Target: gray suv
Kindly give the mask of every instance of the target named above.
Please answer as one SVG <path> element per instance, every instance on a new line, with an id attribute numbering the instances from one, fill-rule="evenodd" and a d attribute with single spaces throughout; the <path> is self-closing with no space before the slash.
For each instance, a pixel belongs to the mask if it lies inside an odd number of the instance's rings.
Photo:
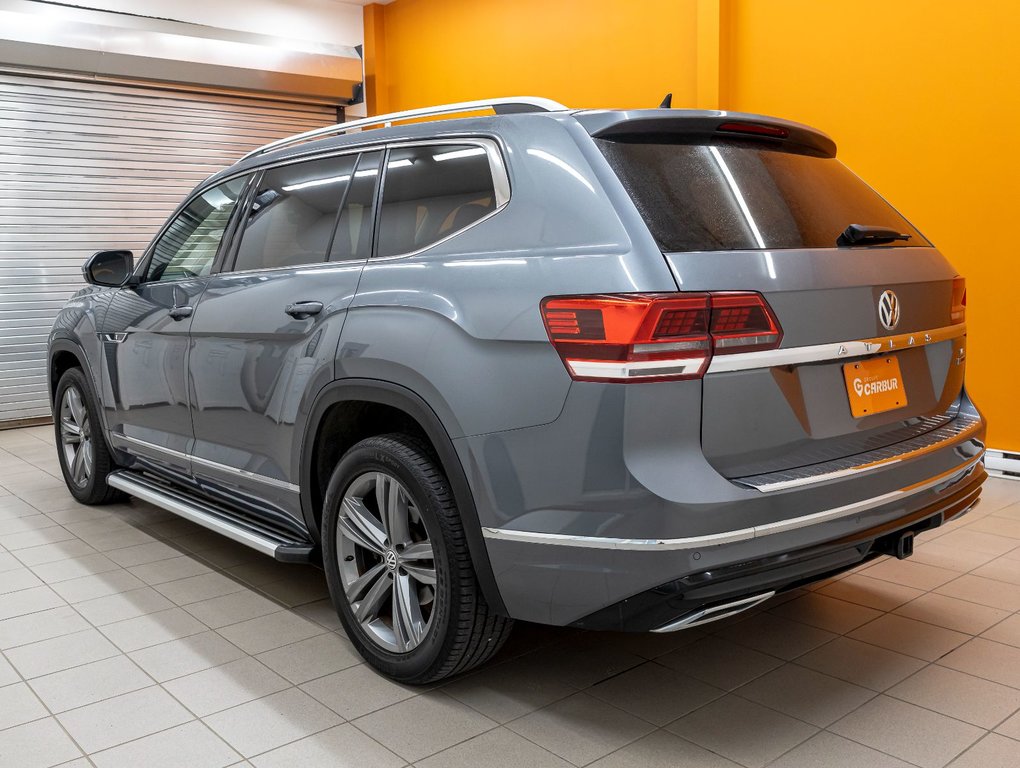
<path id="1" fill-rule="evenodd" d="M 284 561 L 321 563 L 346 633 L 371 665 L 399 681 L 424 684 L 481 664 L 501 647 L 515 620 L 602 630 L 669 632 L 734 614 L 788 589 L 853 568 L 879 555 L 910 556 L 914 537 L 973 508 L 983 480 L 984 421 L 965 391 L 965 283 L 944 257 L 892 207 L 837 160 L 834 141 L 811 127 L 757 115 L 664 109 L 572 111 L 547 100 L 526 98 L 443 106 L 335 126 L 267 145 L 197 186 L 137 261 L 129 251 L 97 252 L 83 268 L 89 285 L 66 303 L 49 339 L 49 375 L 61 466 L 71 493 L 84 504 L 106 503 L 126 492 Z M 406 119 L 483 110 L 496 115 L 407 123 Z"/>

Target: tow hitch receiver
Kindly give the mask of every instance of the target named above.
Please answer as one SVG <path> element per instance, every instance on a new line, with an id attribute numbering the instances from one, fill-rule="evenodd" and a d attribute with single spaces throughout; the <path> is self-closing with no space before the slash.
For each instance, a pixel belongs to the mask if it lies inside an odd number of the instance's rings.
<path id="1" fill-rule="evenodd" d="M 908 558 L 913 554 L 914 548 L 914 532 L 906 532 L 897 541 L 895 552 L 896 557 L 901 560 Z"/>

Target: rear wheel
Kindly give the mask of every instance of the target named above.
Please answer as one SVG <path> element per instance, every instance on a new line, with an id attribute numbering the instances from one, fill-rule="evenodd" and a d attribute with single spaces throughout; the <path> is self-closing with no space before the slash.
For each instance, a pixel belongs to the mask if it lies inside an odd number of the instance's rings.
<path id="1" fill-rule="evenodd" d="M 121 497 L 122 493 L 106 485 L 106 477 L 116 467 L 103 436 L 96 404 L 83 371 L 79 368 L 70 368 L 60 378 L 55 392 L 54 422 L 59 461 L 64 479 L 69 491 L 79 502 L 92 505 L 108 503 Z"/>
<path id="2" fill-rule="evenodd" d="M 325 499 L 322 532 L 324 564 L 331 595 L 347 634 L 366 660 L 383 673 L 403 683 L 428 683 L 469 669 L 487 660 L 501 647 L 512 627 L 512 620 L 492 614 L 479 589 L 467 546 L 464 529 L 448 483 L 425 444 L 410 436 L 397 434 L 369 438 L 349 449 L 335 469 Z"/>

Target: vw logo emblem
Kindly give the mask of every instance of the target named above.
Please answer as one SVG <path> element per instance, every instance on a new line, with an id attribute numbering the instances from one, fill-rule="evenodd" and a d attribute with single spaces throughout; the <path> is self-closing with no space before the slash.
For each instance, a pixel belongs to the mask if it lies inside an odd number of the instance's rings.
<path id="1" fill-rule="evenodd" d="M 387 568 L 391 571 L 395 571 L 397 566 L 397 558 L 396 553 L 392 550 L 388 550 L 384 556 L 385 563 Z"/>
<path id="2" fill-rule="evenodd" d="M 879 318 L 884 328 L 891 331 L 897 326 L 900 319 L 900 304 L 897 296 L 892 290 L 886 290 L 881 295 L 878 302 L 878 310 Z"/>

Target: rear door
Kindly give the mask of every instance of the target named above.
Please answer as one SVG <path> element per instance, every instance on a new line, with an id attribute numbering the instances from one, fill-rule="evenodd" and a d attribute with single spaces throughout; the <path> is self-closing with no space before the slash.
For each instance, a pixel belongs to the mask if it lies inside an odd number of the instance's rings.
<path id="1" fill-rule="evenodd" d="M 707 459 L 726 477 L 743 477 L 791 469 L 881 448 L 943 425 L 955 417 L 962 388 L 965 351 L 961 281 L 953 268 L 914 227 L 834 157 L 770 139 L 662 136 L 596 140 L 632 196 L 683 291 L 760 291 L 772 308 L 784 332 L 779 350 L 715 356 L 704 379 L 702 442 Z M 886 229 L 905 238 L 854 245 L 838 239 L 851 224 Z"/>
<path id="2" fill-rule="evenodd" d="M 333 375 L 333 364 L 345 316 L 371 248 L 372 205 L 382 152 L 354 153 L 288 164 L 266 170 L 256 182 L 252 203 L 239 222 L 231 268 L 210 278 L 191 325 L 190 378 L 195 439 L 192 458 L 194 475 L 212 495 L 262 514 L 277 512 L 299 518 L 299 471 L 295 420 L 300 410 Z"/>

